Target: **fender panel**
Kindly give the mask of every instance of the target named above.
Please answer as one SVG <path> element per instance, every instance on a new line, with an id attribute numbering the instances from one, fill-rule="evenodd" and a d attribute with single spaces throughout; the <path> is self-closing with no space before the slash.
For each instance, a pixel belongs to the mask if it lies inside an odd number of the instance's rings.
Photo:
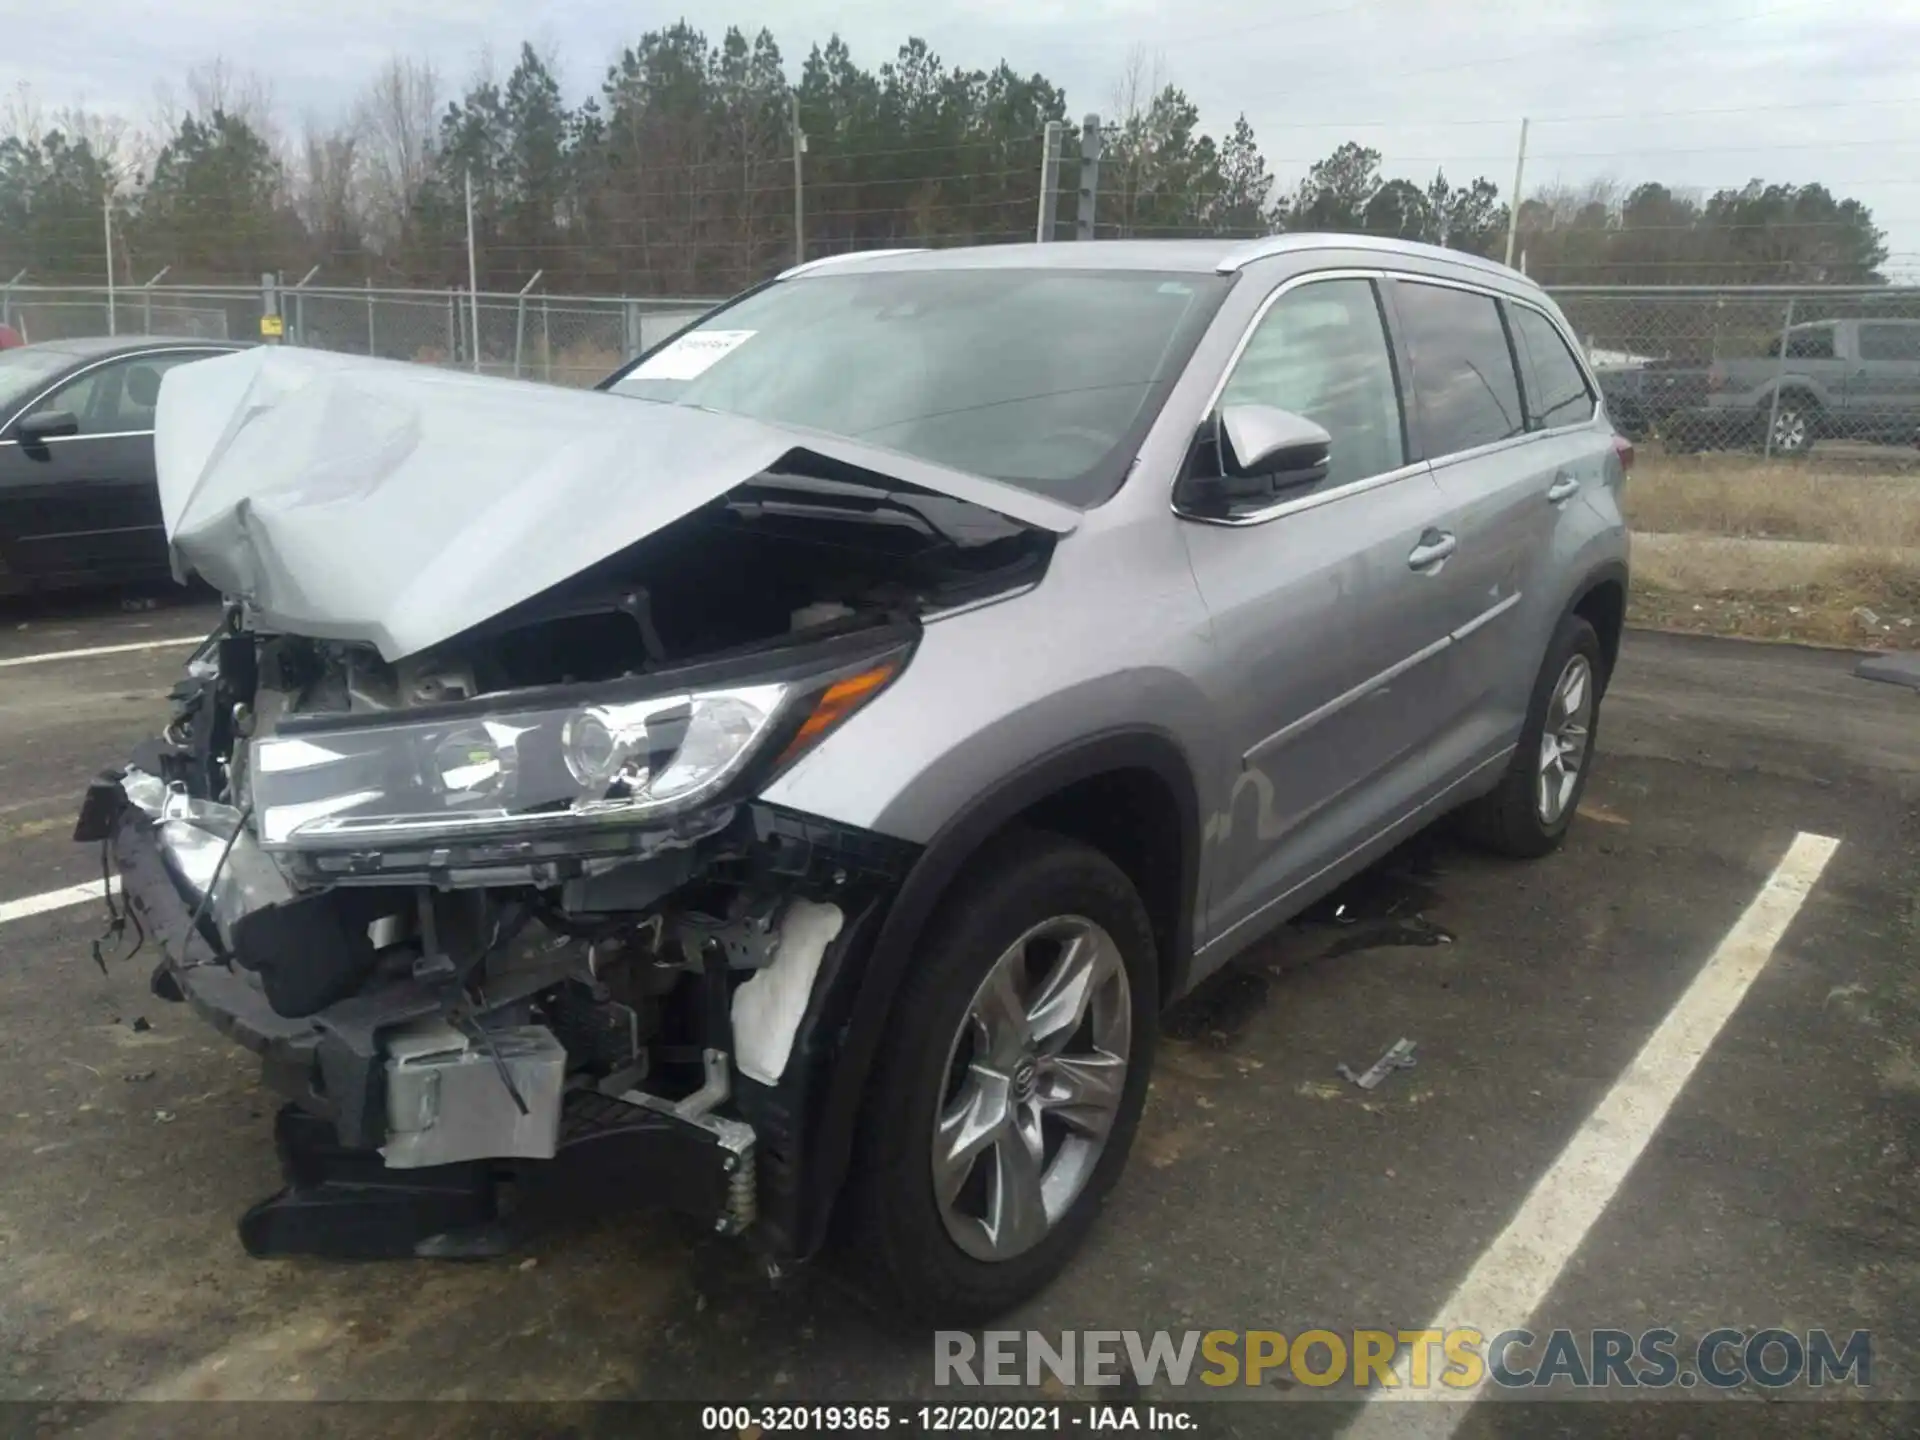
<path id="1" fill-rule="evenodd" d="M 989 837 L 1032 806 L 1076 783 L 1115 771 L 1146 770 L 1167 786 L 1179 811 L 1181 834 L 1180 900 L 1170 936 L 1161 938 L 1171 951 L 1159 957 L 1165 995 L 1179 995 L 1190 968 L 1200 842 L 1198 791 L 1182 751 L 1167 734 L 1147 727 L 1130 727 L 1093 735 L 1046 755 L 1013 772 L 958 812 L 923 849 L 893 900 L 864 961 L 841 972 L 832 995 L 816 995 L 814 1004 L 822 1018 L 842 1014 L 837 1052 L 811 1124 L 804 1197 L 790 1241 L 798 1255 L 812 1254 L 823 1243 L 834 1203 L 844 1181 L 867 1082 L 896 993 L 910 965 L 927 922 L 950 885 Z"/>

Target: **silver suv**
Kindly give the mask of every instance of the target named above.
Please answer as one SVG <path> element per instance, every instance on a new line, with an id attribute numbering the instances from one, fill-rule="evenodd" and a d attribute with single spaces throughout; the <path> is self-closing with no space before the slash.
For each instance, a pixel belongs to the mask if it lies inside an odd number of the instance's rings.
<path id="1" fill-rule="evenodd" d="M 1628 546 L 1618 501 L 1630 457 L 1553 302 L 1512 270 L 1437 248 L 1290 235 L 1263 241 L 1024 246 L 846 256 L 801 267 L 737 298 L 586 393 L 276 348 L 170 371 L 160 397 L 156 455 L 174 562 L 230 596 L 227 620 L 189 664 L 166 737 L 91 787 L 77 832 L 117 861 L 130 913 L 166 950 L 152 983 L 263 1056 L 287 1186 L 240 1221 L 251 1254 L 495 1254 L 554 1220 L 641 1201 L 682 1209 L 788 1263 L 836 1243 L 882 1293 L 912 1310 L 978 1319 L 1031 1295 L 1066 1263 L 1122 1169 L 1143 1102 L 1162 1008 L 1404 836 L 1455 809 L 1496 850 L 1529 857 L 1552 850 L 1575 817 L 1624 617 Z"/>

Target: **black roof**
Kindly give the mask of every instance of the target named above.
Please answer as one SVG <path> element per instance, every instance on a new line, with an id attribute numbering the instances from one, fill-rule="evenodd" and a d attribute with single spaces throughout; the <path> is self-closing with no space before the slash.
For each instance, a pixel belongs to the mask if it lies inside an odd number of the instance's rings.
<path id="1" fill-rule="evenodd" d="M 76 360 L 87 359 L 127 352 L 172 349 L 238 348 L 233 341 L 169 336 L 128 335 L 128 336 L 68 338 L 37 342 L 31 347 L 37 350 L 72 355 Z"/>

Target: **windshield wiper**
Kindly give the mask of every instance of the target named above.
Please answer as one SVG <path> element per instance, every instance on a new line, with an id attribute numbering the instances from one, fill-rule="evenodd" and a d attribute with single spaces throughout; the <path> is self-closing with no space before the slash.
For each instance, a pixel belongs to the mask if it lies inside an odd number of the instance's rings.
<path id="1" fill-rule="evenodd" d="M 828 466 L 824 457 L 796 454 L 782 462 L 787 468 L 768 470 L 730 493 L 727 508 L 743 515 L 830 516 L 865 523 L 905 527 L 965 549 L 1025 534 L 1027 527 L 971 502 L 907 487 L 876 474 L 868 478 L 829 478 L 792 469 L 796 460 Z M 851 467 L 833 465 L 848 477 L 864 474 Z"/>

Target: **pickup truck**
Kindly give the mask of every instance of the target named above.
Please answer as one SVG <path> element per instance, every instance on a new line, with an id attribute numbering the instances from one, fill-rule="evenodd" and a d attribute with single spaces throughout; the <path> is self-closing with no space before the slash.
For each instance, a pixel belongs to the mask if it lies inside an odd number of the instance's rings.
<path id="1" fill-rule="evenodd" d="M 1786 355 L 1781 357 L 1781 338 L 1773 339 L 1764 357 L 1717 359 L 1705 373 L 1706 402 L 1668 415 L 1661 431 L 1680 449 L 1743 445 L 1766 446 L 1768 423 L 1772 424 L 1771 453 L 1791 455 L 1805 452 L 1817 439 L 1843 439 L 1906 445 L 1920 442 L 1920 320 L 1860 318 L 1813 321 L 1795 325 L 1786 332 Z"/>
<path id="2" fill-rule="evenodd" d="M 1702 363 L 1670 359 L 1635 359 L 1631 364 L 1595 364 L 1595 371 L 1609 417 L 1620 433 L 1638 442 L 1666 432 L 1673 414 L 1704 408 L 1707 402 L 1707 367 Z"/>

